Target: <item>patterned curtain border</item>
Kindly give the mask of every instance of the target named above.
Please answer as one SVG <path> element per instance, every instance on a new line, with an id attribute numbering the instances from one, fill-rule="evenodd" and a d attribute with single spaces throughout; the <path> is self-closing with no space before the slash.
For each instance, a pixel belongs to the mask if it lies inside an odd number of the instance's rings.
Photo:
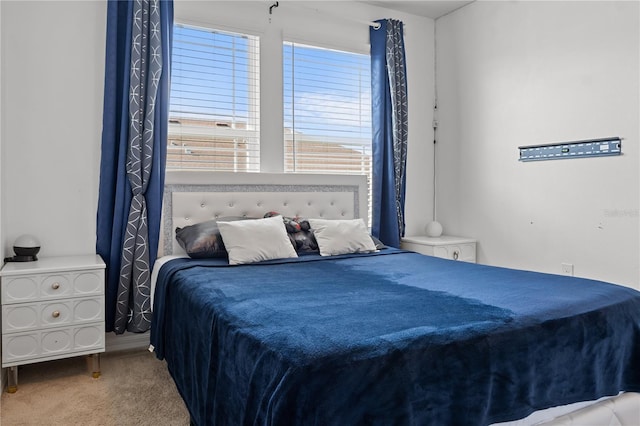
<path id="1" fill-rule="evenodd" d="M 150 328 L 151 320 L 150 291 L 150 268 L 147 214 L 145 194 L 151 173 L 154 137 L 154 122 L 156 99 L 160 78 L 163 69 L 160 0 L 136 0 L 134 4 L 132 31 L 129 100 L 129 139 L 126 169 L 133 196 L 130 207 L 123 245 L 114 327 L 116 333 L 121 334 L 126 330 L 132 332 L 144 332 Z"/>

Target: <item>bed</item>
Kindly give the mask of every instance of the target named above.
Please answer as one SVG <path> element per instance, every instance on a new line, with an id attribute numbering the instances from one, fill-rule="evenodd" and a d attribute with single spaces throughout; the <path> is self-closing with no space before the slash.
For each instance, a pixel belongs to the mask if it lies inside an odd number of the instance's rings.
<path id="1" fill-rule="evenodd" d="M 157 357 L 165 360 L 195 424 L 328 425 L 364 424 L 463 425 L 513 422 L 527 425 L 557 417 L 558 424 L 585 424 L 578 413 L 558 418 L 559 411 L 536 418 L 541 409 L 598 400 L 622 422 L 638 422 L 640 406 L 636 392 L 640 392 L 640 293 L 630 288 L 589 280 L 457 262 L 390 248 L 372 252 L 323 257 L 316 254 L 230 267 L 225 259 L 187 259 L 172 234 L 177 227 L 226 216 L 260 217 L 269 210 L 292 216 L 344 219 L 361 217 L 366 211 L 366 182 L 360 177 L 277 175 L 222 176 L 223 184 L 206 184 L 207 174 L 168 174 L 164 204 L 163 259 L 157 262 L 151 342 Z"/>

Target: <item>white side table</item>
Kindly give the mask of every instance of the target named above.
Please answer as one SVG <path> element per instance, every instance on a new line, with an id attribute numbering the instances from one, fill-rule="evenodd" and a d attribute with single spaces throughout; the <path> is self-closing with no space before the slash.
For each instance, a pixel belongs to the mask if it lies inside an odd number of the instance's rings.
<path id="1" fill-rule="evenodd" d="M 37 261 L 6 263 L 0 272 L 1 283 L 2 327 L 2 368 L 9 367 L 8 393 L 17 392 L 17 367 L 20 365 L 89 354 L 93 355 L 93 378 L 100 376 L 99 354 L 105 350 L 104 300 L 105 264 L 99 256 L 93 255 L 42 258 Z"/>
<path id="2" fill-rule="evenodd" d="M 474 263 L 476 262 L 476 240 L 469 238 L 444 235 L 438 237 L 414 236 L 402 237 L 401 248 L 412 251 L 431 256 Z"/>

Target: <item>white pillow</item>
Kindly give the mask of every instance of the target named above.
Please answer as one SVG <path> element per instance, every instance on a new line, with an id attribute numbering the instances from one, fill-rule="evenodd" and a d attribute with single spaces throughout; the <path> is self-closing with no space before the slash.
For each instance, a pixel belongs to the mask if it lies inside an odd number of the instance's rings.
<path id="1" fill-rule="evenodd" d="M 339 220 L 309 219 L 309 223 L 318 244 L 321 256 L 328 256 L 341 254 L 376 251 L 376 247 L 371 238 L 363 219 Z"/>
<path id="2" fill-rule="evenodd" d="M 282 216 L 274 216 L 269 218 L 252 220 L 227 222 L 221 221 L 217 222 L 222 239 L 229 256 L 229 264 L 234 265 L 255 262 L 272 259 L 298 257 L 296 252 L 288 237 Z"/>

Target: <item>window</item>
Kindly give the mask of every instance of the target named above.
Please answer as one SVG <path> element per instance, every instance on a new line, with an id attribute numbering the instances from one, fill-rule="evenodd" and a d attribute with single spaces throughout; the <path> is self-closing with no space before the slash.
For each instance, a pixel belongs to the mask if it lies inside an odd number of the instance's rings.
<path id="1" fill-rule="evenodd" d="M 371 219 L 371 174 L 372 158 L 370 57 L 366 55 L 327 49 L 294 43 L 284 42 L 284 96 L 285 172 L 348 174 L 364 174 L 369 178 L 369 224 Z"/>
<path id="2" fill-rule="evenodd" d="M 174 36 L 172 50 L 172 67 L 167 159 L 167 169 L 204 169 L 226 171 L 245 171 L 258 172 L 260 168 L 259 107 L 259 39 L 254 36 L 192 27 L 176 24 L 174 28 Z"/>
<path id="3" fill-rule="evenodd" d="M 175 24 L 172 51 L 172 79 L 170 99 L 167 169 L 201 169 L 227 171 L 260 172 L 260 65 L 258 37 L 245 34 Z M 284 171 L 289 172 L 318 173 L 363 174 L 371 178 L 370 58 L 365 55 L 287 42 L 284 45 L 284 91 L 282 100 L 284 107 Z"/>
<path id="4" fill-rule="evenodd" d="M 364 174 L 370 177 L 371 163 L 371 132 L 370 57 L 365 55 L 326 49 L 292 43 L 284 43 L 284 115 L 285 137 L 285 171 L 294 172 Z"/>

